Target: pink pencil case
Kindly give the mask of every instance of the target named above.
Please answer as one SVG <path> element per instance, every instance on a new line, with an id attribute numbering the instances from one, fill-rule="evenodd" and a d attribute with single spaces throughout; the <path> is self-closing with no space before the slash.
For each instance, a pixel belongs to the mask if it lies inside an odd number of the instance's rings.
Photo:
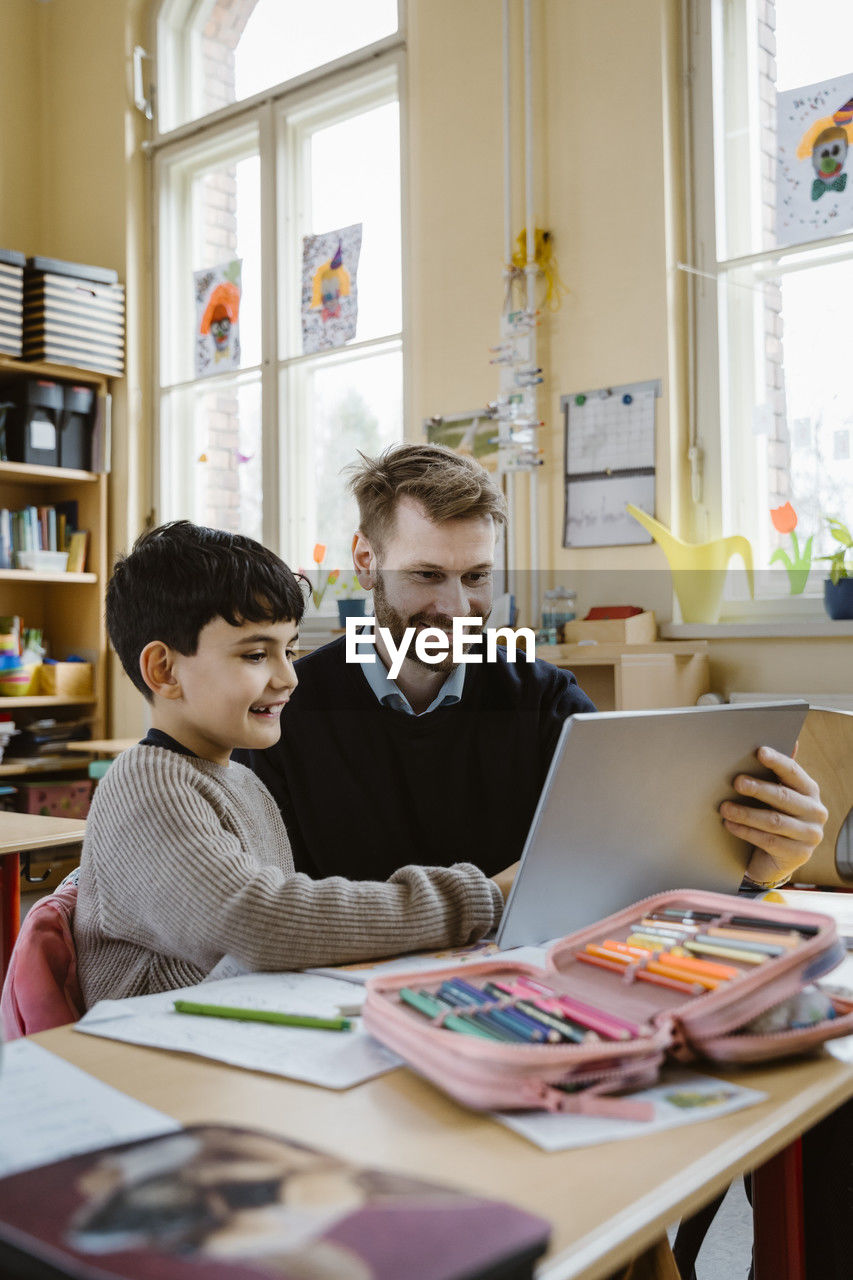
<path id="1" fill-rule="evenodd" d="M 365 1027 L 413 1068 L 463 1104 L 478 1109 L 543 1109 L 638 1119 L 652 1118 L 652 1104 L 614 1094 L 654 1083 L 667 1056 L 682 1062 L 704 1059 L 719 1063 L 757 1062 L 811 1052 L 830 1039 L 853 1033 L 853 1001 L 831 996 L 833 1015 L 811 1025 L 761 1033 L 742 1030 L 748 1023 L 819 980 L 845 957 L 831 917 L 722 894 L 677 890 L 647 898 L 551 945 L 544 967 L 512 962 L 511 957 L 444 969 L 374 978 L 368 982 L 363 1014 Z M 527 1009 L 537 986 L 551 992 L 558 1006 L 542 998 L 552 1016 L 565 1017 L 564 1000 L 632 1028 L 623 1040 L 593 1036 L 581 1042 L 512 1043 L 458 1030 L 458 1016 L 475 1014 L 478 1023 L 490 1022 L 491 1015 Z M 682 955 L 705 967 L 691 988 L 654 974 L 649 961 L 663 962 L 655 951 L 619 962 L 578 959 L 609 942 L 627 949 L 648 917 L 669 912 L 690 922 L 669 926 L 673 933 L 683 926 L 696 949 L 710 928 L 716 946 L 764 957 L 740 962 L 707 950 L 698 956 L 682 946 Z M 491 993 L 491 1002 L 454 1010 L 446 1006 L 432 1016 L 406 1002 L 437 1003 L 449 979 Z M 718 964 L 734 973 L 709 990 L 699 985 Z M 659 949 L 671 957 L 676 941 L 663 942 Z M 771 939 L 774 932 L 791 938 L 783 947 Z M 746 949 L 747 934 L 760 940 Z M 756 921 L 754 929 L 736 922 Z M 770 946 L 781 954 L 763 954 Z M 685 961 L 667 960 L 675 968 Z"/>

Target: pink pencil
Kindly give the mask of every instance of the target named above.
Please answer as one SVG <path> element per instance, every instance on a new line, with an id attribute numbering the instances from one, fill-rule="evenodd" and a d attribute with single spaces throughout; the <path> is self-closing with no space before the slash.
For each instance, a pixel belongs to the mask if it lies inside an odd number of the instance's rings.
<path id="1" fill-rule="evenodd" d="M 642 1029 L 636 1024 L 588 1005 L 571 997 L 559 994 L 526 977 L 520 977 L 519 984 L 537 994 L 556 1001 L 557 1005 L 570 1017 L 593 1030 L 613 1039 L 624 1039 L 627 1035 L 633 1038 L 642 1035 Z"/>

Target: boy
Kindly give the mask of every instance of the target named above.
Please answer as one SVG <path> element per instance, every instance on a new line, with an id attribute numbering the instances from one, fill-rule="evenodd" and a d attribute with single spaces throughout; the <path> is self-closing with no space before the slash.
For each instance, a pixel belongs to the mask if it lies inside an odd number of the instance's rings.
<path id="1" fill-rule="evenodd" d="M 86 828 L 74 929 L 81 986 L 87 1008 L 97 1001 L 197 984 L 227 952 L 257 970 L 295 969 L 472 942 L 497 925 L 511 874 L 490 879 L 468 862 L 448 867 L 403 867 L 386 882 L 351 882 L 339 876 L 317 881 L 294 871 L 291 847 L 277 805 L 258 778 L 229 757 L 233 748 L 263 750 L 279 740 L 281 715 L 297 682 L 292 663 L 304 601 L 295 577 L 278 557 L 251 539 L 177 521 L 140 536 L 128 557 L 119 559 L 107 590 L 107 628 L 125 670 L 151 706 L 152 727 L 143 741 L 118 757 L 97 789 Z M 355 846 L 363 839 L 363 814 L 353 811 L 350 838 Z M 335 805 L 335 778 L 327 778 L 327 803 Z"/>

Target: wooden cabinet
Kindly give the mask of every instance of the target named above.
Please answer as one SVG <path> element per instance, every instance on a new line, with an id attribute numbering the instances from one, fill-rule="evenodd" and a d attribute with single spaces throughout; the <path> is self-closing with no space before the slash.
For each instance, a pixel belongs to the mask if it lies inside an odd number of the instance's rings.
<path id="1" fill-rule="evenodd" d="M 0 507 L 19 509 L 28 505 L 45 506 L 72 500 L 78 504 L 79 527 L 90 531 L 85 573 L 62 573 L 0 568 L 0 615 L 20 614 L 26 626 L 41 628 L 50 643 L 50 655 L 61 659 L 73 653 L 93 662 L 94 688 L 91 696 L 36 695 L 17 697 L 0 697 L 0 712 L 10 713 L 17 725 L 55 713 L 59 719 L 86 712 L 92 716 L 92 737 L 103 738 L 107 735 L 106 710 L 106 634 L 103 613 L 104 588 L 107 576 L 107 475 L 99 473 L 0 461 Z M 96 374 L 60 366 L 21 362 L 0 356 L 0 377 L 4 382 L 16 377 L 43 377 L 96 388 L 102 420 L 105 413 L 108 381 Z M 0 779 L 7 780 L 34 771 L 6 758 L 0 765 Z M 67 761 L 65 766 L 80 769 L 79 762 Z M 57 772 L 57 764 L 51 763 L 50 772 Z"/>
<path id="2" fill-rule="evenodd" d="M 694 705 L 701 694 L 710 690 L 707 642 L 661 641 L 647 644 L 614 644 L 610 643 L 545 645 L 537 647 L 537 657 L 573 672 L 579 684 L 600 710 L 635 710 Z"/>

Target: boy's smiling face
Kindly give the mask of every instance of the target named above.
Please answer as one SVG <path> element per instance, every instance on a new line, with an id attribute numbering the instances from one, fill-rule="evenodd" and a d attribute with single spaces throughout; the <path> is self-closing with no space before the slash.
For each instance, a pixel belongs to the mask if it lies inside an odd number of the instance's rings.
<path id="1" fill-rule="evenodd" d="M 250 622 L 234 626 L 218 616 L 201 629 L 195 654 L 183 655 L 157 641 L 147 645 L 140 658 L 142 674 L 155 695 L 152 707 L 152 723 L 200 757 L 225 764 L 236 747 L 259 750 L 275 745 L 280 736 L 280 715 L 298 681 L 293 666 L 298 629 L 294 621 Z"/>

